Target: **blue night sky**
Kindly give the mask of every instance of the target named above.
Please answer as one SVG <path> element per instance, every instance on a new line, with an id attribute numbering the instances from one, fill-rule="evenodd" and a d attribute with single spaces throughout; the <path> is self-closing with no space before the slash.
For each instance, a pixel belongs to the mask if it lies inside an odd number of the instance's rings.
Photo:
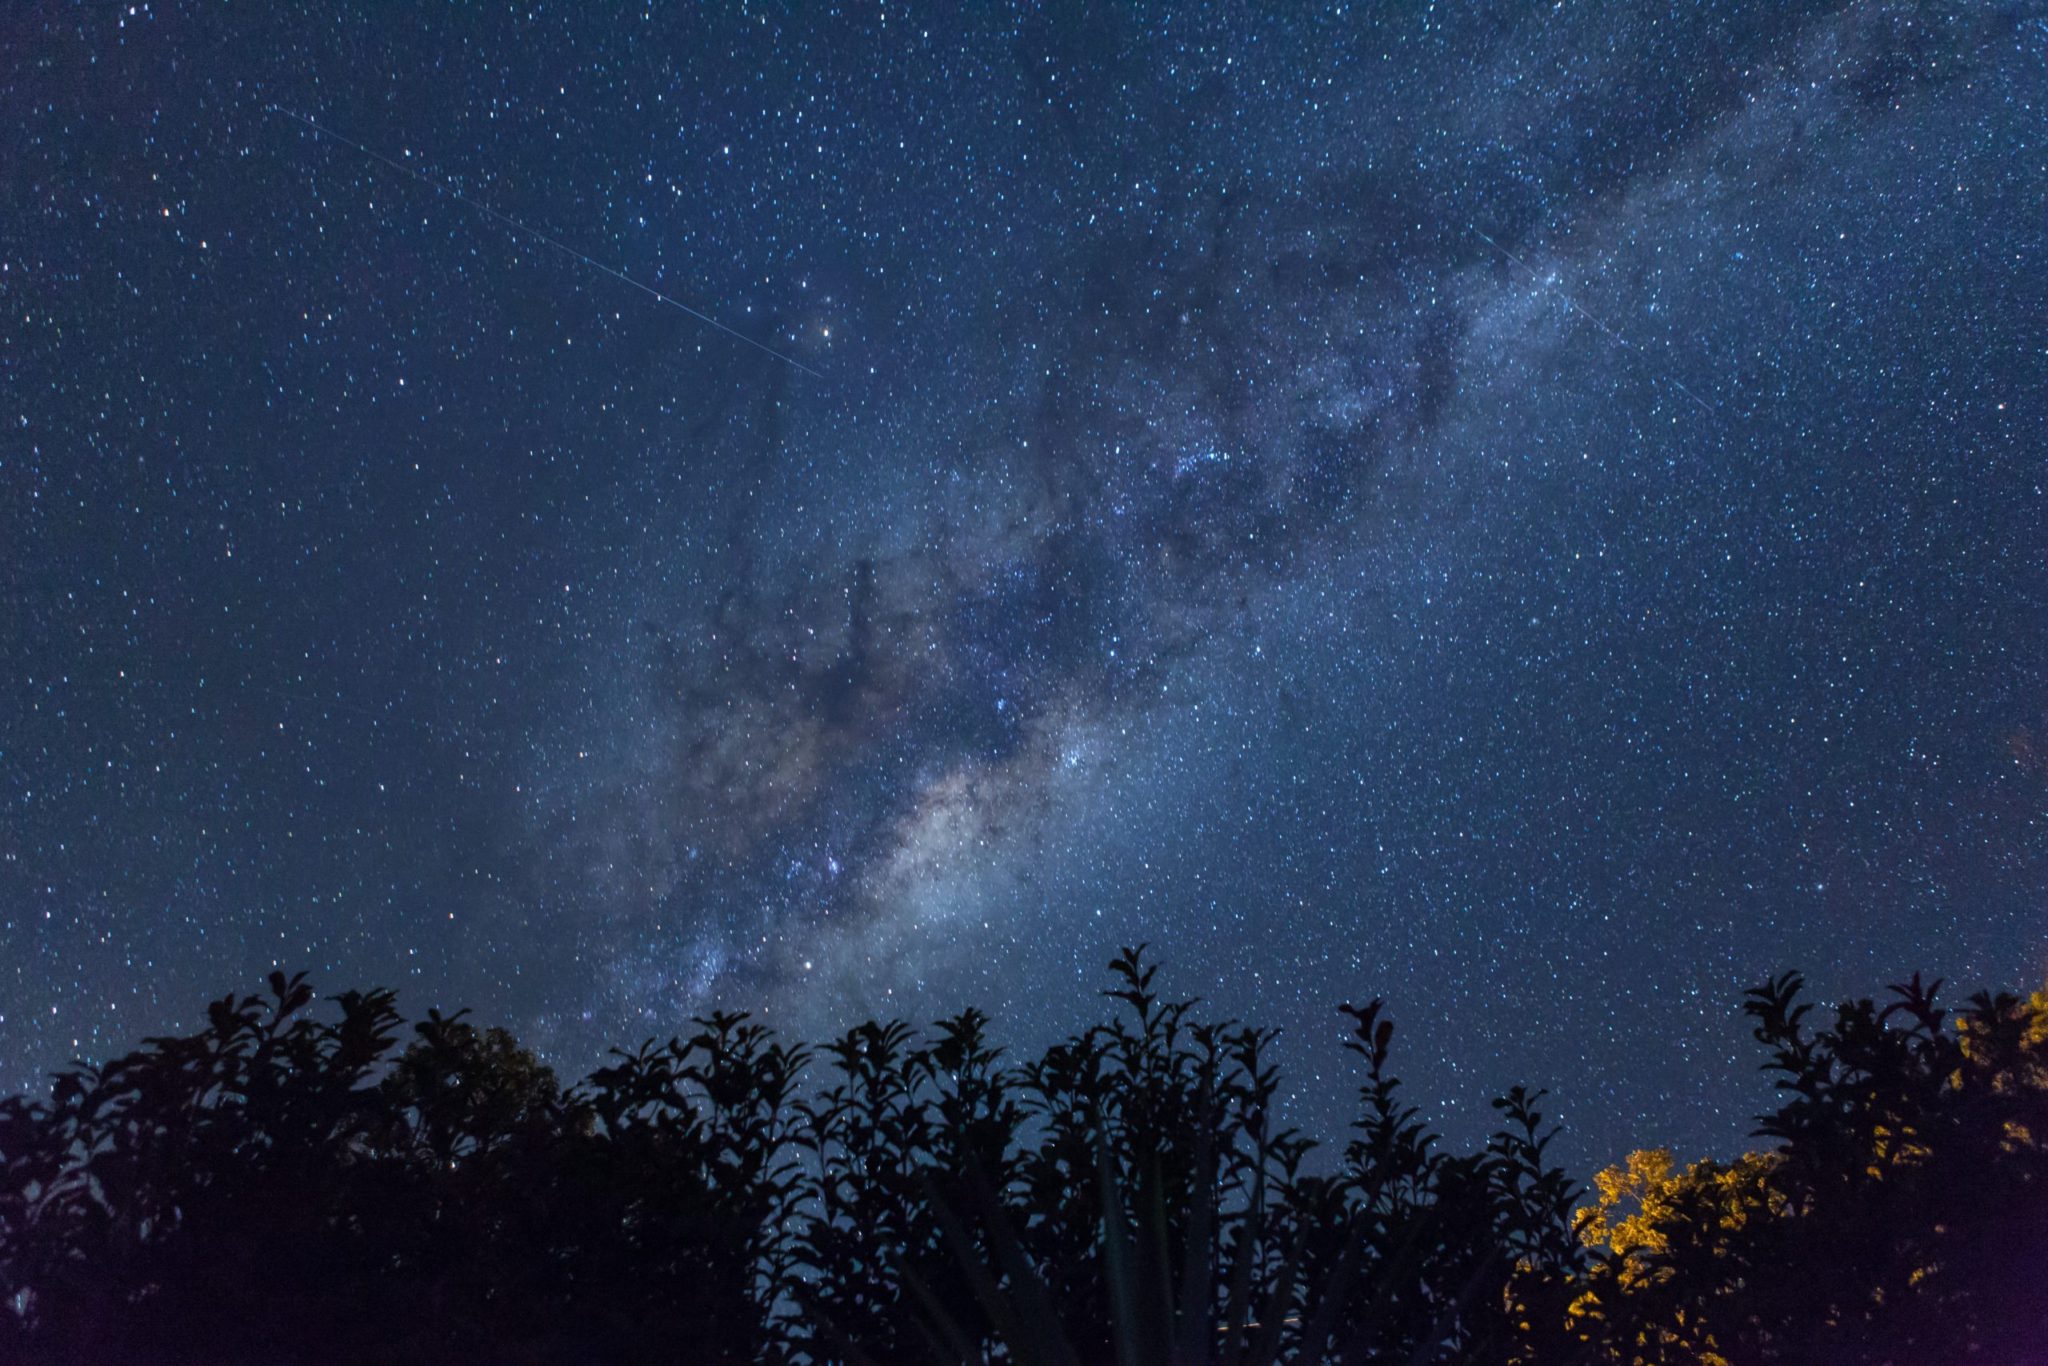
<path id="1" fill-rule="evenodd" d="M 879 1012 L 924 1021 L 978 1003 L 1023 1047 L 1090 1022 L 1115 947 L 1149 940 L 1174 991 L 1281 1028 L 1299 1122 L 1333 1136 L 1351 1111 L 1336 1004 L 1385 996 L 1413 1099 L 1462 1141 L 1512 1081 L 1549 1086 L 1576 1162 L 1651 1144 L 1729 1152 L 1769 1094 L 1736 1009 L 1743 987 L 1797 967 L 1830 999 L 1927 970 L 1967 990 L 2040 985 L 2048 951 L 2048 8 L 2038 3 L 450 6 L 22 3 L 0 25 L 0 1086 L 197 1021 L 205 1001 L 280 967 L 506 1023 L 566 1072 L 721 1006 L 812 1036 Z"/>

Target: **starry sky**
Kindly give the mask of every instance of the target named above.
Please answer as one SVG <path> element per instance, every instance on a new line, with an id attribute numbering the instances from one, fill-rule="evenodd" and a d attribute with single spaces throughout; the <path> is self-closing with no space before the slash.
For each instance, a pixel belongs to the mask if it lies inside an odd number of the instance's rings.
<path id="1" fill-rule="evenodd" d="M 27 0 L 0 15 L 0 1085 L 197 1020 L 204 1001 L 278 966 L 505 1021 L 567 1072 L 718 1006 L 812 1036 L 878 1012 L 923 1021 L 980 1003 L 1025 1047 L 1095 1019 L 1109 954 L 1148 940 L 1176 991 L 1283 1029 L 1297 1121 L 1333 1135 L 1352 1109 L 1336 1003 L 1385 996 L 1414 1096 L 1458 1140 L 1484 1131 L 1487 1098 L 1518 1079 L 1551 1087 L 1569 1158 L 1607 1162 L 1634 1145 L 1733 1151 L 1769 1095 L 1734 1007 L 1744 986 L 1796 966 L 1829 998 L 1928 970 L 1959 988 L 2038 985 L 2048 967 L 2048 11 L 2039 3 L 949 5 L 89 5 Z"/>

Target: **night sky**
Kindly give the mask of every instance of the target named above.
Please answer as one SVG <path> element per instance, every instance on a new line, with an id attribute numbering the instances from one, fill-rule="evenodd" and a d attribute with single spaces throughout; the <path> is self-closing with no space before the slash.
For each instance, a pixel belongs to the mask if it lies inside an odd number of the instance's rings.
<path id="1" fill-rule="evenodd" d="M 0 1086 L 200 1020 L 204 1001 L 280 967 L 505 1022 L 566 1072 L 721 1006 L 812 1036 L 878 1012 L 924 1021 L 979 1003 L 1025 1047 L 1099 1018 L 1107 957 L 1149 940 L 1174 991 L 1283 1029 L 1298 1121 L 1333 1136 L 1352 1110 L 1336 1003 L 1385 996 L 1412 1097 L 1461 1142 L 1491 1124 L 1485 1100 L 1518 1079 L 1549 1086 L 1575 1162 L 1652 1144 L 1731 1152 L 1770 1093 L 1735 1007 L 1744 986 L 1797 967 L 1830 999 L 1926 970 L 1968 990 L 2039 985 L 2048 963 L 2048 16 L 2043 4 L 673 5 L 80 5 L 32 0 L 0 14 Z"/>

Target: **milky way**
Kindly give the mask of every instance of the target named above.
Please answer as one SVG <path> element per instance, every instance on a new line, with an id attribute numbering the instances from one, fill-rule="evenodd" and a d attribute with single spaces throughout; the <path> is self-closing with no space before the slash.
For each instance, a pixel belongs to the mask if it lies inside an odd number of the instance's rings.
<path id="1" fill-rule="evenodd" d="M 2048 536 L 2042 489 L 2048 19 L 2039 5 L 1421 6 L 1316 10 L 733 11 L 722 18 L 461 17 L 395 32 L 366 10 L 309 10 L 260 21 L 140 8 L 124 20 L 39 11 L 17 24 L 4 107 L 32 132 L 7 179 L 6 462 L 13 673 L 0 1000 L 11 1078 L 188 1019 L 197 1001 L 276 963 L 506 1018 L 565 1068 L 719 1006 L 813 1034 L 879 1011 L 921 1020 L 981 1002 L 1026 1044 L 1080 1024 L 1115 947 L 1148 940 L 1186 993 L 1287 1029 L 1304 1120 L 1342 1123 L 1335 1003 L 1388 997 L 1422 1098 L 1463 1134 L 1512 1080 L 1548 1084 L 1582 1154 L 1649 1142 L 1726 1149 L 1763 1098 L 1731 1009 L 1744 985 L 1796 965 L 1836 993 L 1928 969 L 1969 985 L 2031 983 L 2048 969 Z M 290 107 L 802 362 L 801 373 L 265 108 Z"/>

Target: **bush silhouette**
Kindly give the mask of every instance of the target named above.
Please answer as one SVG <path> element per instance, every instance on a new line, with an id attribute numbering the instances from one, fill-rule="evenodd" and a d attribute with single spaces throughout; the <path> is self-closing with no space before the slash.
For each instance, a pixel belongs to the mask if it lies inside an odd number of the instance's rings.
<path id="1" fill-rule="evenodd" d="M 1393 1030 L 1379 1003 L 1344 1008 L 1359 1073 L 1359 1116 L 1340 1144 L 1279 1127 L 1271 1030 L 1199 1017 L 1193 1002 L 1165 1000 L 1140 949 L 1111 963 L 1111 1017 L 1030 1058 L 1010 1061 L 973 1010 L 919 1033 L 900 1023 L 868 1023 L 809 1051 L 733 1014 L 694 1020 L 689 1036 L 643 1044 L 566 1088 L 507 1032 L 432 1012 L 406 1032 L 390 992 L 343 993 L 323 1013 L 302 977 L 271 976 L 267 994 L 213 1002 L 203 1031 L 59 1074 L 48 1097 L 0 1100 L 0 1360 L 48 1362 L 1175 1362 L 2025 1362 L 2043 1359 L 2048 1322 L 2048 997 L 1979 996 L 1950 1016 L 1918 978 L 1814 1028 L 1796 975 L 1751 991 L 1745 1007 L 1782 1097 L 1757 1130 L 1768 1150 L 1680 1168 L 1665 1152 L 1636 1153 L 1583 1192 L 1549 1161 L 1540 1094 L 1518 1089 L 1496 1101 L 1501 1129 L 1479 1152 L 1443 1153 L 1389 1070 Z"/>

